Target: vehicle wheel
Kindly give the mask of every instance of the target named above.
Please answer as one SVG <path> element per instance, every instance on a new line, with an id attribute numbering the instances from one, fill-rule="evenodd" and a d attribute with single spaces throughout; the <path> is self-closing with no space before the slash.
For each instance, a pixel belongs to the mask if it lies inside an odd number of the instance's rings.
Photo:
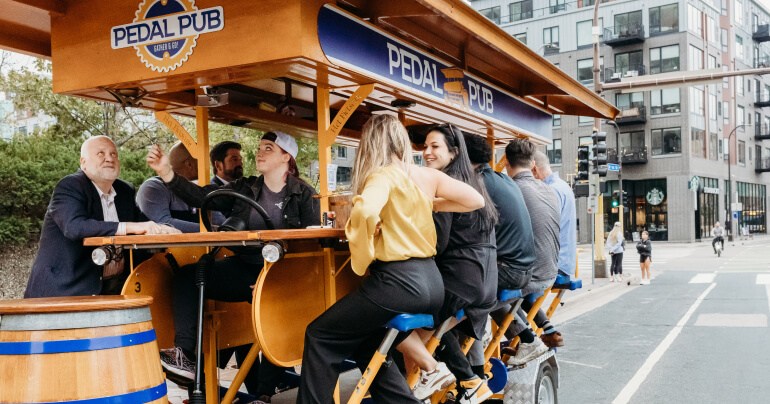
<path id="1" fill-rule="evenodd" d="M 535 403 L 540 404 L 556 404 L 558 403 L 555 379 L 555 375 L 553 369 L 549 363 L 544 362 L 539 371 L 536 383 L 536 390 Z"/>

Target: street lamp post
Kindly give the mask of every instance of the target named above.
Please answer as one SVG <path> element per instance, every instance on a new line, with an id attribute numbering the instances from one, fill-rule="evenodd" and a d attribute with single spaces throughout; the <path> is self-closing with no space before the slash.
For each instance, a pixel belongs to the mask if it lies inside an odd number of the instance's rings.
<path id="1" fill-rule="evenodd" d="M 728 192 L 727 215 L 730 225 L 730 229 L 728 236 L 728 241 L 733 241 L 734 228 L 733 224 L 732 209 L 732 197 L 733 189 L 731 173 L 731 168 L 732 162 L 731 158 L 732 152 L 733 147 L 731 141 L 732 136 L 735 134 L 737 129 L 746 127 L 754 125 L 745 124 L 741 124 L 743 125 L 738 125 L 732 130 L 728 136 L 728 184 L 729 190 Z M 737 141 L 736 144 L 737 147 Z"/>

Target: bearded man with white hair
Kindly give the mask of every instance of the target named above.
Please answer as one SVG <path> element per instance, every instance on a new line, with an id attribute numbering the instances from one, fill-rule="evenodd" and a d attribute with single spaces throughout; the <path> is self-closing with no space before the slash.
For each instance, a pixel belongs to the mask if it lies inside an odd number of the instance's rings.
<path id="1" fill-rule="evenodd" d="M 121 251 L 103 266 L 96 265 L 91 258 L 93 247 L 83 247 L 83 239 L 90 237 L 105 237 L 132 234 L 164 234 L 179 233 L 176 229 L 146 220 L 134 202 L 135 191 L 131 184 L 118 179 L 120 172 L 120 162 L 115 144 L 107 136 L 96 136 L 86 140 L 81 147 L 80 170 L 62 179 L 55 188 L 45 215 L 38 253 L 33 265 L 24 298 L 119 294 L 129 272 L 128 252 L 124 255 Z"/>

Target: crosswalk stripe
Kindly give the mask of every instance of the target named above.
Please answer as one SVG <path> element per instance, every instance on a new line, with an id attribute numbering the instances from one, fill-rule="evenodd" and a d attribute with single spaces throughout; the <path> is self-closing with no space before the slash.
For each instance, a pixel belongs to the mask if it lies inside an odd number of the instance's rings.
<path id="1" fill-rule="evenodd" d="M 756 284 L 761 285 L 761 284 L 770 285 L 770 274 L 758 274 L 756 278 Z"/>
<path id="2" fill-rule="evenodd" d="M 702 283 L 711 283 L 713 282 L 716 275 L 716 273 L 699 273 L 690 280 L 689 283 L 693 284 Z"/>

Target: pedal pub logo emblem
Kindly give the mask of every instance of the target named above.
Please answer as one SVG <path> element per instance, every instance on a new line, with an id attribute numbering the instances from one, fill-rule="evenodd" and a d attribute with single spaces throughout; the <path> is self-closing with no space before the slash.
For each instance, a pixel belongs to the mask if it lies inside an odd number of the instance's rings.
<path id="1" fill-rule="evenodd" d="M 147 67 L 159 72 L 170 72 L 181 66 L 192 53 L 199 36 L 205 34 L 222 30 L 224 26 L 223 8 L 221 6 L 198 10 L 194 0 L 145 0 L 139 6 L 132 23 L 111 27 L 111 45 L 113 49 L 132 47 L 136 50 L 137 55 Z"/>

